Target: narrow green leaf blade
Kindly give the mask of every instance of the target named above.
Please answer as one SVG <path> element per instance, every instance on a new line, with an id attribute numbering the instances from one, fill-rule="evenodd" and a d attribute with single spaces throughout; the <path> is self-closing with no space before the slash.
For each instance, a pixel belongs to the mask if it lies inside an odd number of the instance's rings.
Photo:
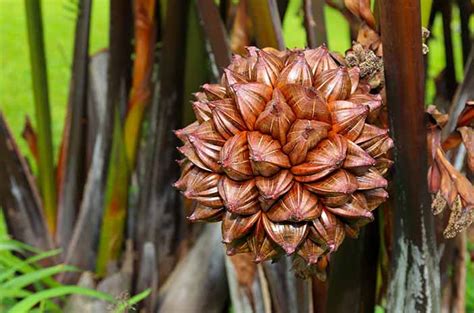
<path id="1" fill-rule="evenodd" d="M 134 305 L 143 300 L 150 295 L 151 291 L 150 289 L 147 289 L 142 292 L 134 296 L 127 301 L 123 303 L 119 304 L 115 310 L 116 313 L 120 313 L 124 311 L 125 309 L 133 307 L 133 305 Z"/>
<path id="2" fill-rule="evenodd" d="M 47 251 L 29 258 L 16 264 L 8 269 L 8 270 L 2 273 L 0 273 L 0 283 L 13 275 L 18 271 L 22 272 L 23 269 L 27 266 L 31 264 L 33 264 L 41 260 L 43 260 L 60 254 L 61 250 L 62 249 L 57 249 L 55 250 Z"/>
<path id="3" fill-rule="evenodd" d="M 114 298 L 110 295 L 102 292 L 91 289 L 81 287 L 73 286 L 62 286 L 38 292 L 24 299 L 19 302 L 8 311 L 8 313 L 28 313 L 31 309 L 42 301 L 45 300 L 67 295 L 74 294 L 86 296 L 109 302 L 115 302 Z"/>
<path id="4" fill-rule="evenodd" d="M 40 281 L 45 278 L 50 277 L 63 272 L 68 272 L 77 271 L 77 269 L 71 266 L 61 264 L 58 265 L 42 269 L 18 276 L 4 283 L 1 287 L 3 288 L 20 289 L 32 284 Z"/>
<path id="5" fill-rule="evenodd" d="M 51 121 L 48 88 L 48 80 L 46 68 L 45 45 L 44 47 L 41 4 L 39 0 L 25 0 L 26 15 L 28 39 L 29 46 L 34 98 L 37 133 L 38 135 L 39 169 L 39 184 L 41 192 L 44 211 L 49 233 L 54 235 L 56 226 L 56 212 L 57 204 L 55 180 L 55 171 L 53 157 L 53 148 L 51 130 Z"/>

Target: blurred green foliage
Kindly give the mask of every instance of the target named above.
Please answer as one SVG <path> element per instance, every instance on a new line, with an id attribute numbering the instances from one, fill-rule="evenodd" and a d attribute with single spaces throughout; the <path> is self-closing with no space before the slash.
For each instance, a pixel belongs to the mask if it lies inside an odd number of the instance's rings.
<path id="1" fill-rule="evenodd" d="M 33 119 L 34 113 L 33 98 L 27 38 L 24 1 L 12 0 L 1 0 L 0 5 L 0 19 L 1 23 L 0 40 L 0 67 L 2 71 L 0 78 L 0 110 L 5 113 L 7 121 L 12 129 L 15 138 L 20 138 L 27 114 Z M 71 69 L 77 8 L 72 0 L 45 0 L 42 4 L 50 100 L 51 106 L 53 142 L 56 152 L 59 144 L 66 112 Z M 108 43 L 109 7 L 109 0 L 95 0 L 93 7 L 90 46 L 91 53 L 106 47 Z M 24 140 L 18 140 L 20 149 L 29 156 Z"/>

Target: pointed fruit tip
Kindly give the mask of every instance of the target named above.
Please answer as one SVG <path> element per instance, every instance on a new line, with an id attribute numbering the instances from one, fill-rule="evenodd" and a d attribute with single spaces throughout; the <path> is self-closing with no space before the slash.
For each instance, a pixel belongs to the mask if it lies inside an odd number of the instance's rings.
<path id="1" fill-rule="evenodd" d="M 282 246 L 282 247 L 287 255 L 290 255 L 294 253 L 296 249 L 294 246 L 290 245 L 286 245 Z"/>

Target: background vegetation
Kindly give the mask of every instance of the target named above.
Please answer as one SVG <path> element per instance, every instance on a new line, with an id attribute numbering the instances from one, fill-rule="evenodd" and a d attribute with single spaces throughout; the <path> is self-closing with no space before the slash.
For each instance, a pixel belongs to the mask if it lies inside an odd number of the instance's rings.
<path id="1" fill-rule="evenodd" d="M 0 67 L 2 71 L 0 78 L 0 109 L 5 113 L 7 121 L 12 128 L 15 138 L 20 138 L 24 124 L 25 116 L 33 116 L 34 109 L 30 74 L 30 68 L 28 52 L 24 2 L 15 0 L 1 0 L 0 5 L 0 19 L 1 23 L 0 44 L 1 49 Z M 74 38 L 75 19 L 77 8 L 73 0 L 44 0 L 43 7 L 45 39 L 48 67 L 53 138 L 55 149 L 57 149 L 64 122 L 67 104 Z M 97 0 L 93 2 L 90 42 L 90 53 L 94 53 L 107 47 L 109 26 L 109 0 Z M 304 47 L 306 42 L 301 5 L 302 0 L 291 0 L 283 24 L 283 31 L 285 42 L 289 48 Z M 428 56 L 430 61 L 427 97 L 428 103 L 434 96 L 434 79 L 445 66 L 441 17 L 439 15 L 435 21 L 430 42 L 430 52 Z M 350 46 L 348 23 L 335 9 L 327 7 L 325 11 L 328 31 L 328 43 L 332 50 L 343 52 Z M 453 42 L 457 68 L 456 73 L 458 78 L 462 78 L 462 70 L 460 40 L 460 36 L 453 36 Z M 455 10 L 453 16 L 452 28 L 459 31 L 459 12 Z M 23 153 L 30 155 L 25 142 L 20 140 L 19 144 Z M 470 21 L 473 28 L 474 22 Z"/>
<path id="2" fill-rule="evenodd" d="M 0 78 L 0 111 L 4 112 L 8 123 L 11 127 L 15 138 L 20 139 L 26 116 L 33 116 L 34 110 L 30 66 L 28 52 L 24 1 L 14 0 L 1 0 L 0 5 L 0 67 L 2 71 Z M 75 20 L 77 12 L 76 2 L 72 0 L 44 0 L 43 5 L 43 16 L 51 110 L 54 151 L 54 156 L 58 155 L 57 151 L 63 129 L 67 105 L 74 39 Z M 433 99 L 435 91 L 434 79 L 445 66 L 444 60 L 443 35 L 441 28 L 441 16 L 435 21 L 430 42 L 427 97 L 428 104 Z M 109 11 L 109 0 L 94 0 L 93 4 L 90 43 L 90 54 L 94 53 L 106 47 L 108 43 Z M 306 41 L 301 8 L 301 0 L 291 0 L 282 26 L 286 44 L 289 48 L 304 47 Z M 328 44 L 331 49 L 343 52 L 350 46 L 348 24 L 338 12 L 330 8 L 326 8 L 326 19 L 328 34 Z M 474 311 L 474 263 L 468 260 L 467 265 L 468 274 L 466 296 L 467 310 Z M 460 36 L 454 36 L 453 40 L 456 63 L 456 74 L 459 80 L 462 76 L 462 69 L 460 42 Z M 459 12 L 453 11 L 452 30 L 459 30 Z M 31 159 L 31 155 L 24 140 L 18 140 L 22 152 Z M 0 213 L 0 239 L 5 238 L 6 230 Z M 474 254 L 474 242 L 470 242 L 466 248 Z M 472 19 L 470 25 L 474 27 Z"/>

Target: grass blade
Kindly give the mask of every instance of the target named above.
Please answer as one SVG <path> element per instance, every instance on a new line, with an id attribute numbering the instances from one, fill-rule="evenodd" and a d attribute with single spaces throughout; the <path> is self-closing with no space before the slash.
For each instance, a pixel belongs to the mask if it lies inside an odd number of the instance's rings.
<path id="1" fill-rule="evenodd" d="M 0 254 L 0 264 L 2 264 L 7 268 L 12 268 L 16 266 L 18 264 L 22 262 L 22 260 L 12 254 Z M 42 282 L 45 285 L 49 287 L 56 287 L 60 285 L 59 283 L 50 277 L 45 277 Z M 35 272 L 38 268 L 32 265 L 25 264 L 21 269 L 20 272 L 26 274 Z"/>
<path id="2" fill-rule="evenodd" d="M 42 14 L 40 0 L 25 0 L 28 40 L 29 44 L 34 100 L 38 139 L 39 164 L 38 168 L 39 174 L 39 184 L 41 192 L 43 207 L 49 232 L 53 235 L 55 233 L 56 223 L 57 204 L 53 157 L 53 149 L 51 131 L 51 122 L 47 79 L 45 51 L 43 36 Z"/>
<path id="3" fill-rule="evenodd" d="M 150 295 L 151 291 L 152 290 L 148 289 L 134 296 L 125 302 L 120 304 L 115 308 L 114 312 L 119 313 L 120 313 L 129 308 L 133 308 L 134 305 L 143 300 Z"/>
<path id="4" fill-rule="evenodd" d="M 9 250 L 9 248 L 13 251 L 20 252 L 24 252 L 41 253 L 39 252 L 41 251 L 36 248 L 22 242 L 12 239 L 7 238 L 3 239 L 0 239 L 0 247 L 4 248 L 0 248 L 0 252 L 2 250 Z"/>
<path id="5" fill-rule="evenodd" d="M 30 273 L 25 274 L 15 277 L 12 279 L 7 281 L 1 285 L 2 288 L 9 289 L 7 288 L 14 289 L 21 289 L 34 283 L 43 280 L 44 278 L 51 277 L 57 274 L 64 272 L 68 272 L 77 271 L 77 269 L 71 266 L 61 264 L 55 266 L 39 269 Z"/>
<path id="6" fill-rule="evenodd" d="M 38 292 L 22 300 L 15 305 L 10 309 L 8 313 L 25 313 L 30 312 L 31 309 L 42 301 L 71 294 L 75 294 L 92 297 L 101 300 L 109 302 L 115 302 L 114 298 L 110 295 L 102 292 L 91 289 L 74 286 L 62 286 Z"/>
<path id="7" fill-rule="evenodd" d="M 31 295 L 33 293 L 32 292 L 24 290 L 13 289 L 0 287 L 0 304 L 3 297 L 4 298 L 25 298 Z"/>
<path id="8" fill-rule="evenodd" d="M 23 268 L 29 265 L 48 258 L 53 257 L 60 254 L 61 250 L 60 249 L 56 249 L 56 250 L 47 251 L 31 257 L 14 265 L 14 266 L 8 268 L 8 270 L 1 273 L 0 274 L 0 283 L 5 280 L 11 277 L 17 272 L 23 272 Z"/>

